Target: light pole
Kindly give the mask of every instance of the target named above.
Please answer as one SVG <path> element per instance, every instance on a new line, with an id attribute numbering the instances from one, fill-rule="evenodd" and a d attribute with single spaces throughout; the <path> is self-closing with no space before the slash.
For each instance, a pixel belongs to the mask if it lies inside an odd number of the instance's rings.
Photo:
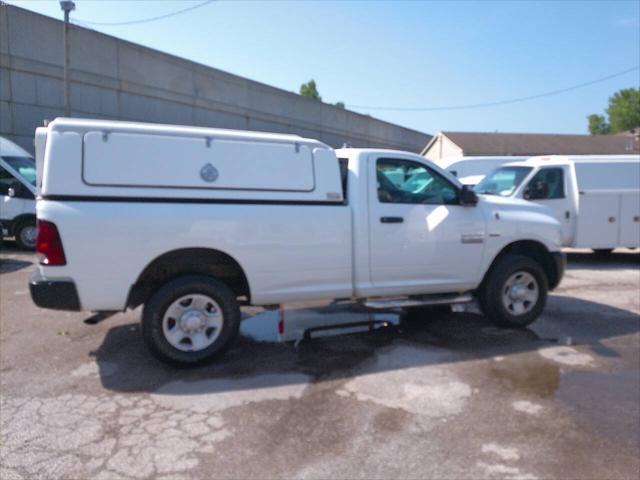
<path id="1" fill-rule="evenodd" d="M 64 12 L 64 87 L 64 111 L 65 117 L 69 117 L 71 115 L 70 110 L 70 96 L 69 73 L 69 15 L 72 10 L 75 10 L 75 3 L 71 0 L 60 0 L 60 4 L 61 8 Z"/>

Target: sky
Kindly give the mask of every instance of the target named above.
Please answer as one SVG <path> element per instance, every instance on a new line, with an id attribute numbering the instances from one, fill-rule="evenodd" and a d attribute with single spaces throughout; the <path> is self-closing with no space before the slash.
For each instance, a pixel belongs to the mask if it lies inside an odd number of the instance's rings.
<path id="1" fill-rule="evenodd" d="M 427 111 L 390 110 L 373 108 L 436 108 L 495 102 L 531 96 L 590 82 L 640 65 L 640 1 L 634 0 L 580 1 L 350 1 L 217 1 L 170 18 L 144 23 L 117 26 L 91 25 L 92 29 L 296 93 L 301 84 L 313 78 L 325 103 L 344 102 L 349 109 L 430 134 L 445 130 L 553 133 L 587 133 L 587 115 L 604 112 L 610 95 L 621 88 L 640 88 L 640 69 L 558 95 L 492 107 Z M 202 1 L 142 0 L 137 1 L 75 0 L 76 10 L 70 14 L 73 22 L 122 22 L 154 17 L 197 5 Z M 57 0 L 9 0 L 8 3 L 57 18 L 63 17 Z"/>

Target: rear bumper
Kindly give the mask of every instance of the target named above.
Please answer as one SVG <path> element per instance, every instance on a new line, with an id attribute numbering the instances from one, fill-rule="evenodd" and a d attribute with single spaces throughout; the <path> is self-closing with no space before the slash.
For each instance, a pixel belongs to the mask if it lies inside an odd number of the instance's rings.
<path id="1" fill-rule="evenodd" d="M 60 310 L 77 311 L 81 311 L 80 303 L 76 287 L 73 281 L 67 280 L 48 281 L 31 279 L 30 284 L 30 291 L 33 302 L 38 306 L 42 308 Z"/>
<path id="2" fill-rule="evenodd" d="M 555 268 L 556 272 L 556 276 L 555 281 L 550 284 L 548 288 L 552 289 L 556 288 L 560 283 L 563 277 L 566 267 L 566 254 L 560 251 L 558 252 L 552 252 L 551 254 L 554 261 Z"/>

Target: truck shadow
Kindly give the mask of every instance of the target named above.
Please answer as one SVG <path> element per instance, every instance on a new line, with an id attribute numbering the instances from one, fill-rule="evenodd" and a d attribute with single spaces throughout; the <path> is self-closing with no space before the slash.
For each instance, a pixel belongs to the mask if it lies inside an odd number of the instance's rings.
<path id="1" fill-rule="evenodd" d="M 172 395 L 199 395 L 299 385 L 355 378 L 372 361 L 375 372 L 395 370 L 492 358 L 534 351 L 550 346 L 587 345 L 593 357 L 617 357 L 620 353 L 602 343 L 605 339 L 638 333 L 640 329 L 640 316 L 633 312 L 567 296 L 553 295 L 549 299 L 545 314 L 529 328 L 520 330 L 498 329 L 480 315 L 468 313 L 453 313 L 427 318 L 422 321 L 402 322 L 369 332 L 305 340 L 297 348 L 293 344 L 258 342 L 242 335 L 224 356 L 208 365 L 192 369 L 175 369 L 154 359 L 142 344 L 138 323 L 116 326 L 110 329 L 94 355 L 98 365 L 100 379 L 104 388 L 119 392 L 143 392 Z M 412 354 L 398 355 L 389 360 L 387 353 L 398 348 L 408 347 Z"/>
<path id="2" fill-rule="evenodd" d="M 614 270 L 622 268 L 640 268 L 640 255 L 638 250 L 617 250 L 609 254 L 601 255 L 590 252 L 575 252 L 567 253 L 567 266 L 569 270 L 575 269 L 576 270 L 592 269 L 605 270 Z"/>
<path id="3" fill-rule="evenodd" d="M 31 262 L 10 258 L 0 258 L 0 274 L 14 272 L 30 266 L 34 263 Z"/>
<path id="4" fill-rule="evenodd" d="M 30 266 L 34 263 L 29 257 L 35 258 L 35 254 L 33 252 L 29 252 L 19 249 L 16 244 L 12 241 L 3 240 L 0 246 L 0 274 L 14 272 Z M 17 256 L 21 258 L 16 258 Z"/>

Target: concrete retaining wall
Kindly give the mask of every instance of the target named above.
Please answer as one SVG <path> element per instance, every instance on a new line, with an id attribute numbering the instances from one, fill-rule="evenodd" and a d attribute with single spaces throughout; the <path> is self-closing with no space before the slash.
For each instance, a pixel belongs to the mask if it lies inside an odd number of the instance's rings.
<path id="1" fill-rule="evenodd" d="M 70 34 L 71 94 L 72 115 L 78 117 L 114 119 L 291 133 L 318 139 L 336 148 L 347 142 L 355 147 L 382 147 L 418 152 L 428 143 L 430 136 L 367 116 L 343 110 L 279 89 L 83 28 L 72 25 Z M 0 9 L 0 133 L 33 152 L 33 132 L 44 120 L 63 115 L 63 27 L 60 21 L 12 6 L 2 5 Z"/>

